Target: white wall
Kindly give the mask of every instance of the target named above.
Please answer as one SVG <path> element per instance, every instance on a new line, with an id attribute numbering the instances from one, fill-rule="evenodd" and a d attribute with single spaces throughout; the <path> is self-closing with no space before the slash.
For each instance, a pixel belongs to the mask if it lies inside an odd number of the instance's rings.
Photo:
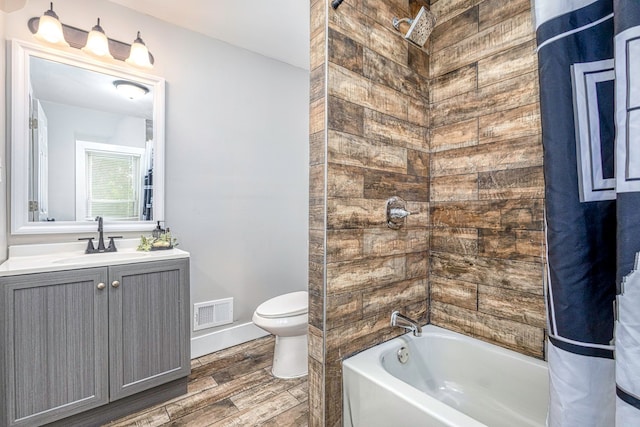
<path id="1" fill-rule="evenodd" d="M 308 72 L 134 12 L 104 0 L 75 0 L 55 3 L 55 9 L 63 23 L 89 30 L 97 15 L 109 37 L 130 43 L 138 29 L 157 61 L 152 72 L 167 80 L 166 114 L 166 222 L 180 241 L 180 247 L 191 252 L 191 303 L 230 297 L 235 297 L 234 327 L 250 322 L 254 308 L 266 299 L 285 292 L 307 289 L 308 162 Z M 8 36 L 31 40 L 26 24 L 29 17 L 41 14 L 49 6 L 46 0 L 27 1 L 25 9 L 7 15 Z M 193 333 L 194 338 L 214 331 L 227 330 L 233 345 L 235 333 L 243 328 L 223 327 Z M 28 237 L 10 236 L 9 244 L 49 240 L 47 236 Z"/>

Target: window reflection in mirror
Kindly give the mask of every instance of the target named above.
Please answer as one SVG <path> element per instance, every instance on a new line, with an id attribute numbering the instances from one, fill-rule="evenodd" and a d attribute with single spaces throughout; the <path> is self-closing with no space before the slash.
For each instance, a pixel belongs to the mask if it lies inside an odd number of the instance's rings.
<path id="1" fill-rule="evenodd" d="M 31 56 L 29 60 L 31 136 L 30 141 L 29 189 L 30 196 L 29 221 L 91 221 L 98 215 L 108 220 L 123 221 L 152 220 L 153 131 L 153 87 L 143 86 L 148 90 L 135 100 L 121 94 L 114 84 L 119 77 L 37 57 Z"/>

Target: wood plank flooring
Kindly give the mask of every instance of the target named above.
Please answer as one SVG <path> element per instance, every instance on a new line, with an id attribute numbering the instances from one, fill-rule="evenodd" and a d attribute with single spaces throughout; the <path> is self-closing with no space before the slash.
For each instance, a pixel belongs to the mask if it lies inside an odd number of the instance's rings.
<path id="1" fill-rule="evenodd" d="M 192 368 L 187 393 L 172 400 L 107 424 L 108 427 L 134 426 L 139 427 L 171 426 L 218 427 L 251 427 L 255 426 L 272 427 L 308 427 L 308 384 L 306 376 L 298 379 L 286 380 L 274 378 L 270 373 L 273 353 L 274 337 L 268 336 L 192 360 Z"/>

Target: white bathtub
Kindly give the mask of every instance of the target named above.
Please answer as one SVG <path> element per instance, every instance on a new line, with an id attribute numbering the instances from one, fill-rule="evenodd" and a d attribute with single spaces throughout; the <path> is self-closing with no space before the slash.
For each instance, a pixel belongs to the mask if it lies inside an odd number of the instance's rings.
<path id="1" fill-rule="evenodd" d="M 427 426 L 431 427 L 452 426 L 477 427 L 529 427 L 545 425 L 548 402 L 548 370 L 546 362 L 431 325 L 426 325 L 420 338 L 407 334 L 360 353 L 343 361 L 343 426 L 348 427 L 412 427 Z M 400 363 L 397 354 L 401 347 L 408 349 L 409 359 L 405 364 Z"/>

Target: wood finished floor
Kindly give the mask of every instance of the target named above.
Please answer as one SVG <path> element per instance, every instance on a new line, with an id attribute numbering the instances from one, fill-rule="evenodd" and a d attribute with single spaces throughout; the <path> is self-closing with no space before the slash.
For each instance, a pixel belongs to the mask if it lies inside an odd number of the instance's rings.
<path id="1" fill-rule="evenodd" d="M 107 424 L 108 427 L 140 426 L 148 427 L 161 426 L 213 426 L 217 427 L 226 426 L 302 427 L 308 425 L 308 386 L 307 377 L 290 380 L 275 379 L 270 373 L 273 353 L 274 336 L 262 338 L 192 360 L 192 372 L 189 379 L 188 393 L 164 403 Z"/>

